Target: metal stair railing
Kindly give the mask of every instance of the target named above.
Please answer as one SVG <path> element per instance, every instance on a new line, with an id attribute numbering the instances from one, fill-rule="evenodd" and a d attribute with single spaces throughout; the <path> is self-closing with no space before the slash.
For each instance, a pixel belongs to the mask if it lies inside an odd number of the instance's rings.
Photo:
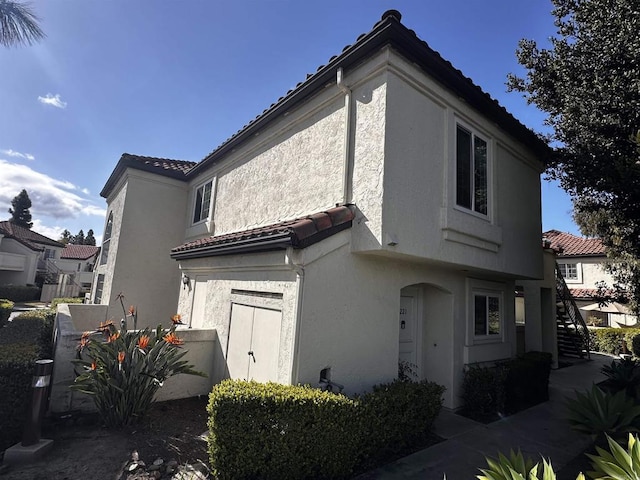
<path id="1" fill-rule="evenodd" d="M 46 260 L 46 268 L 45 283 L 58 283 L 57 280 L 60 275 L 66 275 L 69 279 L 69 283 L 81 288 L 80 284 L 76 282 L 76 277 L 75 273 L 69 273 L 62 270 L 50 259 L 48 257 Z M 56 282 L 50 282 L 50 276 L 55 276 Z"/>
<path id="2" fill-rule="evenodd" d="M 555 266 L 556 280 L 556 288 L 557 300 L 562 303 L 565 313 L 565 317 L 570 321 L 576 332 L 582 338 L 582 348 L 585 350 L 587 358 L 590 358 L 590 338 L 589 331 L 581 315 L 573 297 L 556 262 Z M 566 328 L 566 324 L 563 319 L 564 328 Z"/>

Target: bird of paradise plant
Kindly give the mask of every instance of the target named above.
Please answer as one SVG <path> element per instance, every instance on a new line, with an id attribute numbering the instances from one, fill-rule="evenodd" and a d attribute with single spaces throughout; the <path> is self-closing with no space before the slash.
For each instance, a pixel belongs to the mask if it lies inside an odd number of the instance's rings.
<path id="1" fill-rule="evenodd" d="M 83 333 L 78 346 L 77 359 L 73 360 L 78 375 L 71 387 L 72 389 L 92 396 L 98 411 L 107 427 L 119 427 L 135 423 L 145 416 L 152 404 L 156 393 L 167 378 L 179 374 L 206 376 L 182 359 L 187 352 L 181 348 L 185 341 L 177 336 L 175 324 L 166 330 L 160 325 L 154 330 L 148 329 L 127 331 L 126 324 L 122 324 L 119 331 L 111 321 L 100 325 L 96 331 Z"/>

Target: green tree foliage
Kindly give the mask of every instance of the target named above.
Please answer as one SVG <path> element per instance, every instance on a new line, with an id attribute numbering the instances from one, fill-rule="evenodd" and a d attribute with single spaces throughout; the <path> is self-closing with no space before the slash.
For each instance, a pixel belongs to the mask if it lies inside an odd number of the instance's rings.
<path id="1" fill-rule="evenodd" d="M 24 188 L 11 202 L 12 208 L 7 211 L 13 216 L 8 220 L 12 223 L 30 229 L 33 224 L 31 221 L 32 217 L 29 209 L 31 208 L 32 204 L 27 192 Z"/>
<path id="2" fill-rule="evenodd" d="M 70 243 L 72 238 L 72 234 L 69 230 L 65 229 L 62 233 L 58 241 L 61 243 L 65 244 L 65 245 Z"/>
<path id="3" fill-rule="evenodd" d="M 71 243 L 75 245 L 84 245 L 85 243 L 85 235 L 82 229 L 80 229 L 77 235 L 73 236 Z"/>
<path id="4" fill-rule="evenodd" d="M 33 12 L 29 3 L 7 0 L 0 0 L 0 45 L 7 47 L 22 45 L 30 45 L 46 36 L 41 29 L 38 23 L 39 19 Z"/>
<path id="5" fill-rule="evenodd" d="M 574 200 L 576 220 L 584 234 L 601 238 L 613 263 L 611 270 L 619 285 L 625 285 L 634 301 L 640 296 L 640 45 L 637 38 L 640 31 L 640 11 L 637 0 L 552 0 L 557 34 L 551 38 L 550 48 L 541 48 L 533 40 L 521 40 L 517 53 L 519 62 L 527 71 L 525 78 L 509 75 L 508 88 L 523 93 L 528 100 L 547 114 L 546 123 L 554 129 L 547 139 L 556 147 L 548 171 L 551 177 L 557 179 Z"/>
<path id="6" fill-rule="evenodd" d="M 96 241 L 94 235 L 93 229 L 89 229 L 86 236 L 84 240 L 84 245 L 89 245 L 94 246 L 96 245 Z"/>

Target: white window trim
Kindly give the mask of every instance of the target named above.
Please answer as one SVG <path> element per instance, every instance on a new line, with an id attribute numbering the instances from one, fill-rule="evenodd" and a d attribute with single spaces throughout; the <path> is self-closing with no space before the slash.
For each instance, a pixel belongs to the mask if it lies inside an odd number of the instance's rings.
<path id="1" fill-rule="evenodd" d="M 558 265 L 571 265 L 575 266 L 576 270 L 576 278 L 569 278 L 563 275 L 564 279 L 567 284 L 578 284 L 583 283 L 582 276 L 583 278 L 582 271 L 582 263 L 575 261 L 571 261 L 563 259 L 558 259 Z"/>
<path id="2" fill-rule="evenodd" d="M 192 198 L 190 212 L 190 221 L 192 226 L 201 224 L 206 223 L 211 221 L 213 217 L 215 204 L 216 184 L 216 177 L 212 177 L 202 182 L 201 182 L 195 186 L 192 191 Z M 209 210 L 207 216 L 197 221 L 194 221 L 196 204 L 197 196 L 197 191 L 201 188 L 205 187 L 209 182 L 211 185 L 211 191 L 209 201 Z"/>
<path id="3" fill-rule="evenodd" d="M 481 219 L 491 221 L 493 209 L 493 201 L 494 189 L 493 185 L 494 145 L 494 140 L 492 136 L 487 133 L 456 116 L 454 120 L 453 137 L 452 143 L 453 147 L 453 193 L 452 204 L 454 209 L 474 216 Z M 457 176 L 457 136 L 458 126 L 468 131 L 473 136 L 479 137 L 486 142 L 487 146 L 487 213 L 483 214 L 474 210 L 472 201 L 472 209 L 457 204 L 458 181 Z"/>
<path id="4" fill-rule="evenodd" d="M 505 286 L 500 283 L 472 279 L 468 279 L 467 310 L 467 345 L 478 345 L 504 343 L 506 333 L 505 316 L 506 312 L 505 297 Z M 482 295 L 496 297 L 499 299 L 500 313 L 500 333 L 496 335 L 475 335 L 475 295 Z"/>

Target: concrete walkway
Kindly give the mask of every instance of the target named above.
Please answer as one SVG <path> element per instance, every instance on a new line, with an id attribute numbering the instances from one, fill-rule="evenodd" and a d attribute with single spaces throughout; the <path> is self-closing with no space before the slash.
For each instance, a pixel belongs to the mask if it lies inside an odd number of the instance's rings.
<path id="1" fill-rule="evenodd" d="M 556 472 L 585 450 L 591 443 L 589 436 L 573 432 L 567 421 L 565 398 L 574 395 L 574 391 L 590 389 L 592 384 L 606 379 L 599 371 L 604 364 L 610 364 L 612 357 L 593 353 L 590 361 L 578 361 L 572 366 L 552 371 L 550 378 L 550 397 L 549 401 L 488 425 L 481 424 L 447 411 L 441 412 L 435 426 L 435 433 L 447 440 L 358 477 L 359 480 L 380 479 L 391 480 L 398 479 L 442 480 L 445 473 L 447 480 L 472 480 L 480 473 L 478 469 L 487 467 L 485 456 L 496 457 L 498 451 L 508 455 L 509 450 L 520 448 L 523 454 L 537 461 L 541 455 L 551 460 Z"/>

